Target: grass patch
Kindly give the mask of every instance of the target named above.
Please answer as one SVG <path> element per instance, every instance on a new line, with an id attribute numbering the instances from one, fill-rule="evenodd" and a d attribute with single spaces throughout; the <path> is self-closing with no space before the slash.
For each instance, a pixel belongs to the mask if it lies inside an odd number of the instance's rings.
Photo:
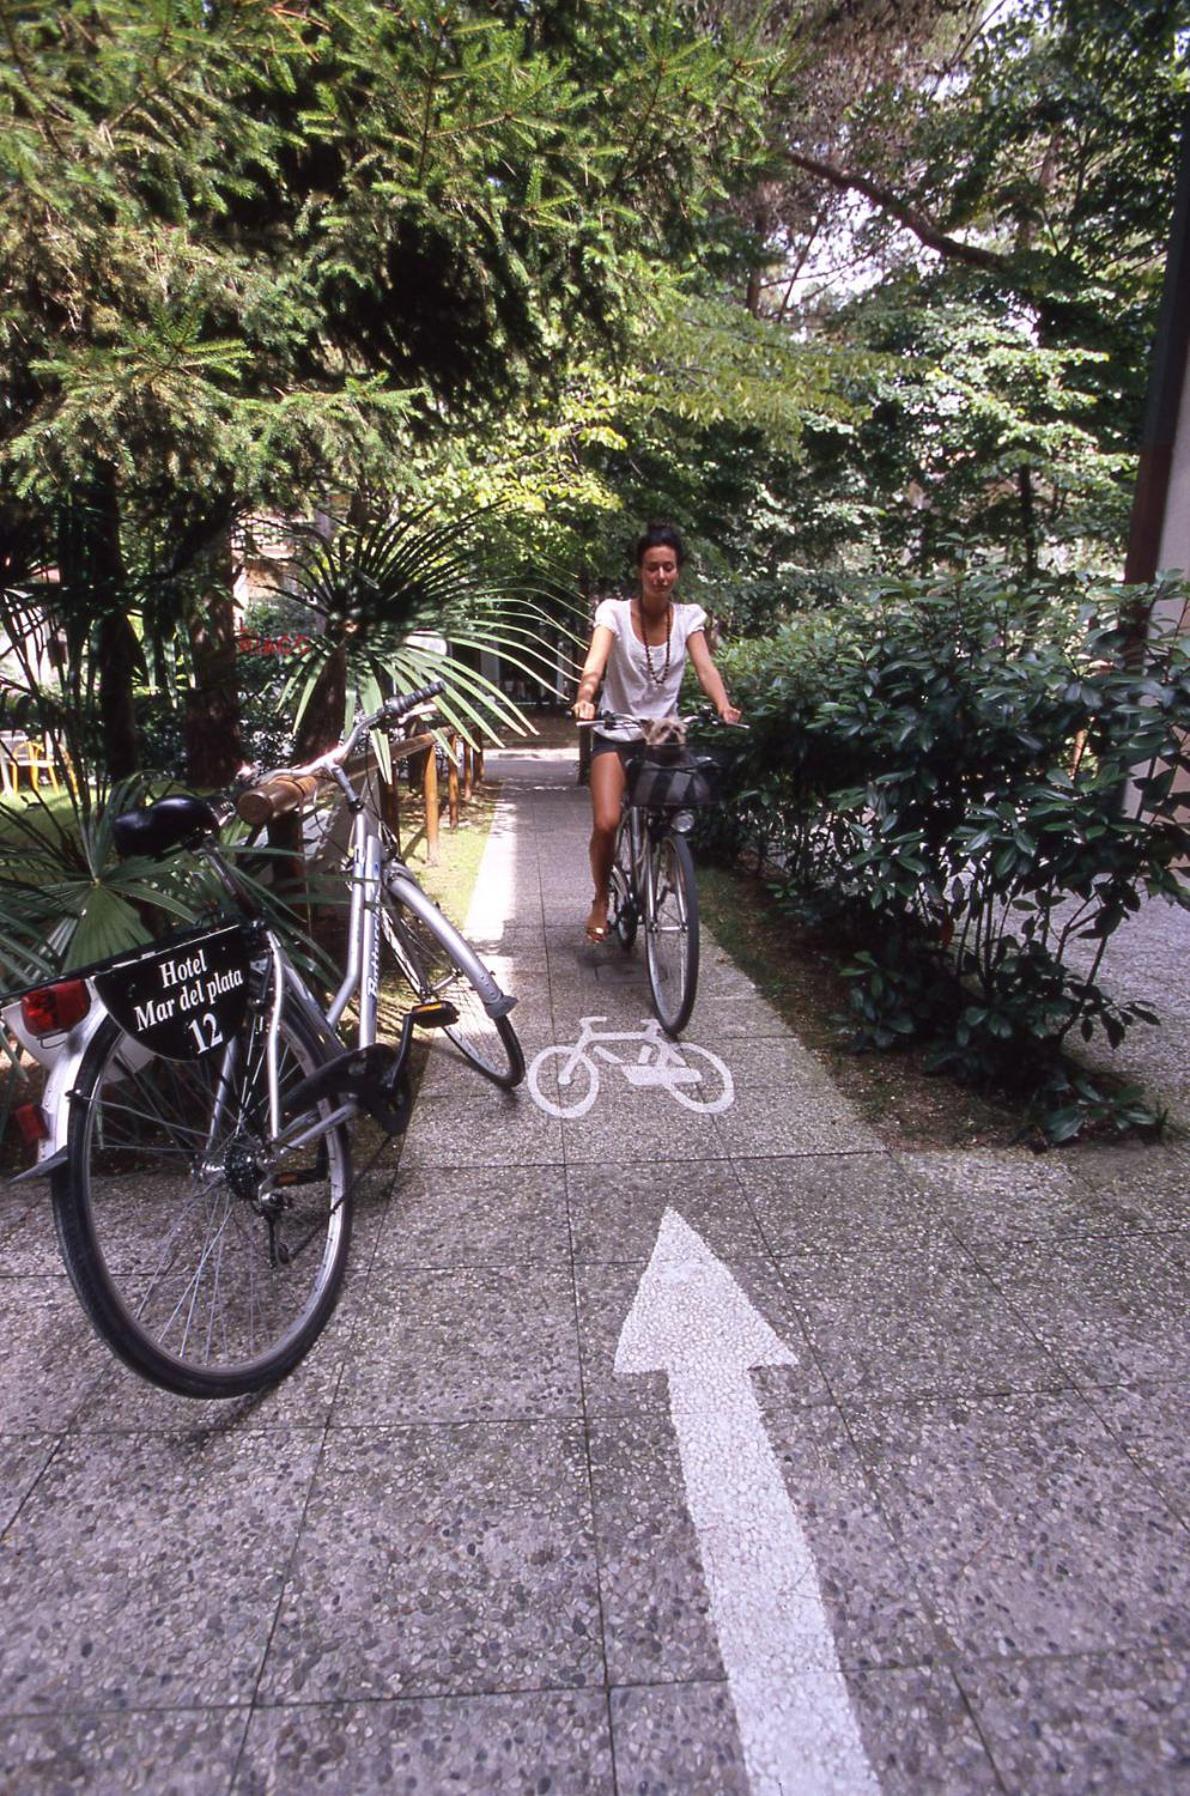
<path id="1" fill-rule="evenodd" d="M 1022 1107 L 924 1071 L 925 1049 L 912 1045 L 882 1054 L 853 1052 L 846 1044 L 846 1025 L 839 1020 L 848 1007 L 848 987 L 839 970 L 839 957 L 823 938 L 775 912 L 763 880 L 742 870 L 699 866 L 700 908 L 707 927 L 805 1046 L 825 1061 L 836 1083 L 878 1135 L 892 1147 L 937 1148 L 1008 1145 L 1021 1139 L 1024 1122 Z"/>

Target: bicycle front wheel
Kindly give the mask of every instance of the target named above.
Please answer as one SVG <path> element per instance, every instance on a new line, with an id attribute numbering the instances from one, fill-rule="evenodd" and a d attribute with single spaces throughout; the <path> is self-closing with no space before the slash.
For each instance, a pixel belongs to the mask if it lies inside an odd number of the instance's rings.
<path id="1" fill-rule="evenodd" d="M 53 1199 L 60 1246 L 75 1289 L 97 1331 L 133 1370 L 176 1394 L 200 1398 L 232 1397 L 265 1388 L 286 1374 L 310 1348 L 333 1312 L 344 1273 L 350 1234 L 350 1162 L 346 1129 L 338 1124 L 307 1147 L 273 1161 L 268 1133 L 267 1019 L 251 1012 L 234 1038 L 193 1062 L 165 1059 L 136 1044 L 110 1019 L 101 1026 L 83 1058 L 72 1099 L 66 1163 L 53 1174 Z M 288 1001 L 280 1019 L 277 1057 L 281 1099 L 332 1053 L 294 1001 Z M 330 1113 L 325 1099 L 308 1120 Z"/>
<path id="2" fill-rule="evenodd" d="M 632 877 L 632 855 L 629 835 L 631 824 L 626 814 L 621 820 L 616 840 L 614 860 L 610 877 L 610 894 L 609 917 L 611 928 L 622 948 L 627 952 L 634 946 L 638 925 L 638 905 Z"/>
<path id="3" fill-rule="evenodd" d="M 403 978 L 420 1000 L 443 999 L 457 1011 L 457 1021 L 443 1030 L 456 1048 L 482 1074 L 503 1088 L 514 1088 L 524 1077 L 525 1066 L 520 1042 L 508 1016 L 491 1016 L 466 964 L 461 942 L 452 926 L 431 906 L 428 916 L 412 909 L 390 888 L 381 897 L 381 932 Z"/>
<path id="4" fill-rule="evenodd" d="M 645 927 L 646 968 L 654 1012 L 667 1034 L 677 1035 L 688 1021 L 695 1001 L 699 960 L 699 924 L 694 869 L 689 847 L 683 837 L 666 833 L 651 844 Z"/>

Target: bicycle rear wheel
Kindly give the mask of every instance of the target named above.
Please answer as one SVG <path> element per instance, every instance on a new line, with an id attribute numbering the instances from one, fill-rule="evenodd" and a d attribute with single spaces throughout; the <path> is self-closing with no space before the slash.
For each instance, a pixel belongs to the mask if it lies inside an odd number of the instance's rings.
<path id="1" fill-rule="evenodd" d="M 443 1030 L 457 1049 L 479 1072 L 501 1087 L 514 1088 L 524 1077 L 525 1067 L 521 1044 L 508 1016 L 491 1016 L 467 966 L 464 945 L 454 929 L 433 907 L 425 916 L 401 900 L 399 884 L 393 884 L 381 897 L 381 933 L 404 979 L 422 1002 L 437 998 L 447 1001 L 457 1012 L 457 1021 Z"/>
<path id="2" fill-rule="evenodd" d="M 235 1036 L 221 1048 L 194 1061 L 167 1060 L 136 1044 L 109 1018 L 85 1052 L 72 1098 L 67 1161 L 53 1176 L 53 1200 L 60 1245 L 75 1289 L 98 1333 L 132 1369 L 171 1392 L 199 1398 L 224 1398 L 259 1390 L 277 1381 L 307 1353 L 332 1313 L 344 1275 L 350 1235 L 351 1188 L 348 1138 L 342 1124 L 272 1165 L 269 1146 L 265 1017 L 251 1011 Z M 294 1001 L 287 1001 L 279 1025 L 278 1070 L 282 1098 L 332 1053 Z M 326 1100 L 310 1117 L 331 1112 Z"/>
<path id="3" fill-rule="evenodd" d="M 695 1001 L 699 961 L 699 921 L 693 862 L 687 842 L 680 836 L 665 832 L 649 845 L 649 880 L 646 904 L 645 931 L 646 967 L 654 1011 L 666 1033 L 677 1035 L 688 1021 Z"/>

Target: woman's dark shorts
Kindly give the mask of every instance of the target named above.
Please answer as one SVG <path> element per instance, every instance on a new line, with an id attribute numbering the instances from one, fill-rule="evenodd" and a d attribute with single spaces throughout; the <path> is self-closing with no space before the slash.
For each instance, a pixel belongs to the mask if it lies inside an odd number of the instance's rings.
<path id="1" fill-rule="evenodd" d="M 641 746 L 639 742 L 621 742 L 592 732 L 591 760 L 603 753 L 614 752 L 618 754 L 622 765 L 627 772 L 630 767 L 633 759 L 638 753 Z"/>

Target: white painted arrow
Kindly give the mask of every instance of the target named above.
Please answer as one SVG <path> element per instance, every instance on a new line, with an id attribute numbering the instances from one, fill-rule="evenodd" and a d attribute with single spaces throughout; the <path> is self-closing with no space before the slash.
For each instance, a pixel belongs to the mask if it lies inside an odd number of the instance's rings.
<path id="1" fill-rule="evenodd" d="M 674 1210 L 666 1209 L 651 1259 L 621 1332 L 615 1363 L 617 1375 L 665 1371 L 691 1518 L 697 1533 L 714 1622 L 737 1717 L 748 1777 L 755 1796 L 879 1796 L 880 1785 L 867 1758 L 850 1701 L 808 1543 L 786 1491 L 749 1377 L 751 1367 L 796 1364 L 795 1357 L 748 1301 L 727 1269 Z"/>

